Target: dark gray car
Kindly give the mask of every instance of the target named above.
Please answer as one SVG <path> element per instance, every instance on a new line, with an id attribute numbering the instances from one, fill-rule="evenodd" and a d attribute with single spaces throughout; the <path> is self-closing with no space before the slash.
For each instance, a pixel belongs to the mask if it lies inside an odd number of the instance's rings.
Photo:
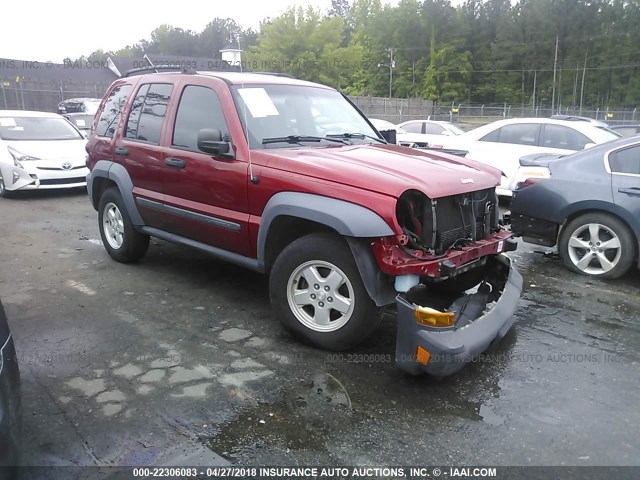
<path id="1" fill-rule="evenodd" d="M 545 174 L 519 183 L 513 196 L 511 208 L 512 231 L 526 241 L 540 245 L 553 246 L 557 244 L 560 257 L 568 268 L 578 273 L 603 278 L 618 278 L 638 262 L 640 231 L 640 135 L 610 142 L 570 155 L 559 158 L 552 157 L 520 160 L 523 167 L 546 170 Z"/>

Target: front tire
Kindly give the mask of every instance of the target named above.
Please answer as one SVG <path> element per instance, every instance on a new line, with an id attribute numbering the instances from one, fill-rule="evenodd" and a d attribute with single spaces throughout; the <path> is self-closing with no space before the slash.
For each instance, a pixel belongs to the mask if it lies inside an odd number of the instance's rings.
<path id="1" fill-rule="evenodd" d="M 0 172 L 0 198 L 6 198 L 10 197 L 11 193 L 6 188 L 2 174 L 1 170 Z"/>
<path id="2" fill-rule="evenodd" d="M 628 271 L 637 256 L 635 238 L 626 224 L 617 218 L 607 214 L 595 212 L 583 215 L 573 220 L 566 225 L 561 233 L 558 245 L 560 258 L 569 269 L 580 274 L 606 279 L 618 278 Z"/>
<path id="3" fill-rule="evenodd" d="M 103 244 L 109 255 L 118 262 L 127 263 L 135 262 L 145 255 L 149 244 L 150 237 L 136 231 L 129 217 L 120 193 L 116 186 L 104 191 L 99 204 L 99 229 Z"/>
<path id="4" fill-rule="evenodd" d="M 274 263 L 270 276 L 270 296 L 274 312 L 286 328 L 296 336 L 320 348 L 338 351 L 348 349 L 360 343 L 378 327 L 380 319 L 376 306 L 367 293 L 349 247 L 343 239 L 333 234 L 320 233 L 307 235 L 293 242 L 284 249 Z"/>

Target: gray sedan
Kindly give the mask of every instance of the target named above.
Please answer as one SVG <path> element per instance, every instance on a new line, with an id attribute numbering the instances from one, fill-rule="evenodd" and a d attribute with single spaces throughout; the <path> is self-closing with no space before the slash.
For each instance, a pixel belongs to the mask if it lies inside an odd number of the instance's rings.
<path id="1" fill-rule="evenodd" d="M 618 278 L 638 262 L 640 231 L 640 135 L 610 142 L 573 154 L 561 157 L 533 158 L 521 158 L 521 172 L 527 172 L 517 186 L 512 200 L 511 215 L 513 232 L 528 242 L 546 246 L 557 245 L 560 258 L 569 269 L 579 273 L 601 278 Z"/>

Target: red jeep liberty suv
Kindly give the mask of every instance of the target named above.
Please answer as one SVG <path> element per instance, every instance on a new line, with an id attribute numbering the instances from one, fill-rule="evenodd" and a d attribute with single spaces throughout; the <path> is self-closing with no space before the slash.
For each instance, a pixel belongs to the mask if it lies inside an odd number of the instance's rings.
<path id="1" fill-rule="evenodd" d="M 496 189 L 501 173 L 485 165 L 454 156 L 388 144 L 361 112 L 344 96 L 332 88 L 279 75 L 227 72 L 132 72 L 113 83 L 103 99 L 88 141 L 88 193 L 99 218 L 99 228 L 106 251 L 118 262 L 135 262 L 145 255 L 151 236 L 194 248 L 269 276 L 270 296 L 275 315 L 293 333 L 315 346 L 335 350 L 349 349 L 373 332 L 380 322 L 379 307 L 396 303 L 398 320 L 396 363 L 403 371 L 443 376 L 456 371 L 511 329 L 523 281 L 503 253 L 516 248 L 509 232 L 500 229 Z"/>

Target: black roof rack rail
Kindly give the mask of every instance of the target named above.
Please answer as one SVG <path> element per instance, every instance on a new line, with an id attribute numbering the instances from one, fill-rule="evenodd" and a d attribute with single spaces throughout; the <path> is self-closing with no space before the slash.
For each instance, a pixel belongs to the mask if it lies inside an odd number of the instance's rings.
<path id="1" fill-rule="evenodd" d="M 122 77 L 129 77 L 137 75 L 141 75 L 147 73 L 159 73 L 160 71 L 177 72 L 188 74 L 193 74 L 197 73 L 194 69 L 175 66 L 165 65 L 158 66 L 151 66 L 133 69 L 127 71 Z"/>
<path id="2" fill-rule="evenodd" d="M 291 75 L 286 73 L 274 72 L 255 72 L 251 71 L 253 72 L 245 72 L 248 73 L 264 75 L 268 75 L 280 77 L 291 78 L 293 79 L 296 78 Z"/>

